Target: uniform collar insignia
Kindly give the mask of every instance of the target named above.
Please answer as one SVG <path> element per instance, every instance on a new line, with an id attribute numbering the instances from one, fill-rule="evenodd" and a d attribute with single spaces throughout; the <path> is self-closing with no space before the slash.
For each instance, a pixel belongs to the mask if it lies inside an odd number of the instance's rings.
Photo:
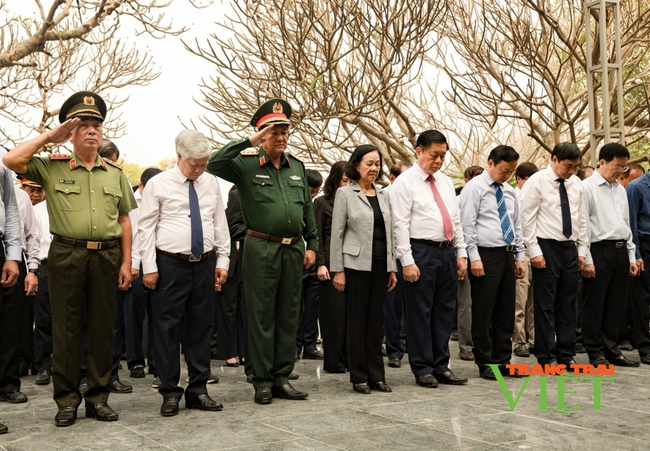
<path id="1" fill-rule="evenodd" d="M 266 160 L 264 156 L 261 156 L 259 160 L 260 166 L 263 166 L 266 162 Z"/>

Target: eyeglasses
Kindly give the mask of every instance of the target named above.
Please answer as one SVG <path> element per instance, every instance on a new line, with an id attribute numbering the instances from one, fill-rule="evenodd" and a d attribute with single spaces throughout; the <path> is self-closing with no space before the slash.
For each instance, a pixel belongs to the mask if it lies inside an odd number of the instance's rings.
<path id="1" fill-rule="evenodd" d="M 620 172 L 625 173 L 629 171 L 629 166 L 621 166 L 614 164 L 610 164 L 610 165 L 615 172 Z"/>

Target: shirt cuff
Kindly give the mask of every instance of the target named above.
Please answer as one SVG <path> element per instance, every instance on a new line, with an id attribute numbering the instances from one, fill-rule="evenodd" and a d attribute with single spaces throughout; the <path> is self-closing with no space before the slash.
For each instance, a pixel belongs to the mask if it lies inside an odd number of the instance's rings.
<path id="1" fill-rule="evenodd" d="M 230 262 L 229 257 L 218 256 L 216 263 L 216 268 L 219 269 L 224 269 L 227 271 L 229 268 L 229 264 Z"/>
<path id="2" fill-rule="evenodd" d="M 142 264 L 143 270 L 143 274 L 157 273 L 158 271 L 157 264 L 155 260 L 153 261 L 143 261 Z"/>
<path id="3" fill-rule="evenodd" d="M 478 261 L 481 260 L 481 257 L 478 251 L 478 247 L 474 247 L 468 251 L 467 252 L 470 262 Z"/>
<path id="4" fill-rule="evenodd" d="M 530 243 L 532 244 L 528 247 L 530 260 L 531 259 L 532 259 L 539 256 L 543 256 L 543 251 L 542 253 L 540 246 L 536 243 L 534 244 Z"/>
<path id="5" fill-rule="evenodd" d="M 316 239 L 310 239 L 307 243 L 306 250 L 311 250 L 317 252 L 318 250 L 318 240 Z"/>
<path id="6" fill-rule="evenodd" d="M 22 250 L 20 246 L 7 246 L 5 250 L 5 260 L 20 261 L 22 261 Z"/>
<path id="7" fill-rule="evenodd" d="M 410 265 L 415 263 L 411 251 L 410 251 L 405 254 L 399 259 L 403 267 Z"/>
<path id="8" fill-rule="evenodd" d="M 132 257 L 132 263 L 131 265 L 132 269 L 137 270 L 141 269 L 140 268 L 140 260 L 141 259 Z"/>
<path id="9" fill-rule="evenodd" d="M 456 258 L 467 258 L 467 253 L 465 248 L 464 247 L 462 248 L 456 248 L 455 250 L 456 254 Z"/>

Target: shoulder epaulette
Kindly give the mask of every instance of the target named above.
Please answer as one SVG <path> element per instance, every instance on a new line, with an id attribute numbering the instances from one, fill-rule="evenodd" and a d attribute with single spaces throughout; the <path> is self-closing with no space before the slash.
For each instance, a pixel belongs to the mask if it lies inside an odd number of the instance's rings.
<path id="1" fill-rule="evenodd" d="M 118 163 L 111 160 L 107 158 L 102 158 L 102 159 L 104 162 L 109 164 L 121 170 L 123 170 L 123 167 L 119 164 Z"/>
<path id="2" fill-rule="evenodd" d="M 245 156 L 255 156 L 259 155 L 259 151 L 256 149 L 251 148 L 249 149 L 241 150 L 240 155 Z"/>
<path id="3" fill-rule="evenodd" d="M 290 152 L 286 152 L 287 155 L 298 161 L 304 165 L 304 162 L 302 160 L 291 153 Z"/>
<path id="4" fill-rule="evenodd" d="M 50 154 L 49 157 L 52 160 L 61 160 L 66 161 L 64 160 L 69 160 L 72 158 L 70 154 Z"/>

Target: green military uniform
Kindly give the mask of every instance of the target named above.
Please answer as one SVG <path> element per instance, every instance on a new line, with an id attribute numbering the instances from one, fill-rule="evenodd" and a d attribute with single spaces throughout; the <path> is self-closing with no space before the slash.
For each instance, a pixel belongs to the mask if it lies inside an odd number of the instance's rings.
<path id="1" fill-rule="evenodd" d="M 112 163 L 97 156 L 95 165 L 90 171 L 83 165 L 76 154 L 45 157 L 33 157 L 28 164 L 25 177 L 42 185 L 46 193 L 51 232 L 54 236 L 48 256 L 50 302 L 52 307 L 54 399 L 60 407 L 75 406 L 82 402 L 79 391 L 80 369 L 80 350 L 82 334 L 82 308 L 85 298 L 88 336 L 88 370 L 89 388 L 86 398 L 91 403 L 105 402 L 108 397 L 108 384 L 112 360 L 115 290 L 117 285 L 121 253 L 116 241 L 123 233 L 117 217 L 137 207 L 131 188 L 121 169 Z"/>
<path id="2" fill-rule="evenodd" d="M 252 150 L 249 139 L 232 142 L 211 156 L 206 170 L 237 185 L 244 220 L 249 230 L 276 237 L 304 237 L 286 244 L 249 235 L 245 239 L 243 258 L 244 290 L 248 316 L 248 359 L 254 374 L 253 387 L 285 385 L 294 366 L 295 343 L 300 301 L 305 241 L 308 250 L 316 251 L 318 246 L 313 207 L 302 162 L 286 152 L 281 155 L 281 164 L 277 169 L 262 147 Z"/>

